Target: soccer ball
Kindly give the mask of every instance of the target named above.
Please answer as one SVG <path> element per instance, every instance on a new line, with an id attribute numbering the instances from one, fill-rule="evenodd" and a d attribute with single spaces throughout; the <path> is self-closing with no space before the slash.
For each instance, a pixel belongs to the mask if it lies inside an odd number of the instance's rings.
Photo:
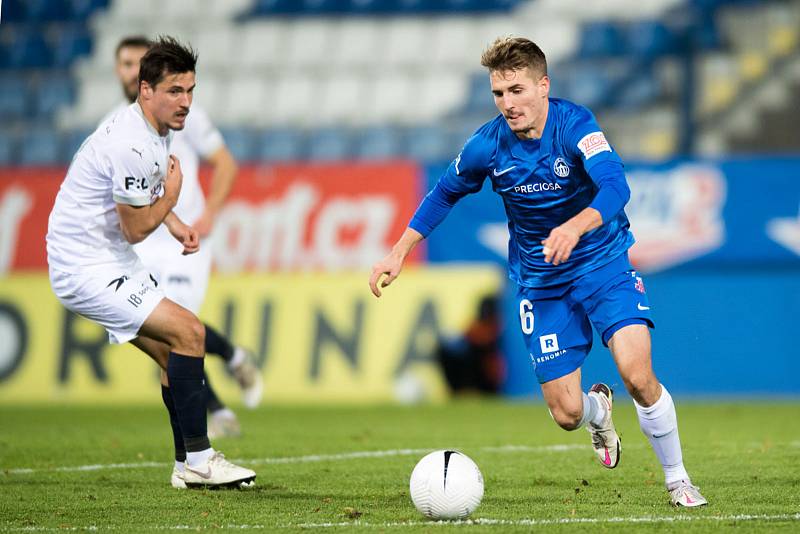
<path id="1" fill-rule="evenodd" d="M 484 490 L 483 477 L 477 465 L 468 457 L 460 452 L 449 450 L 440 450 L 427 455 L 418 462 L 411 475 L 410 484 L 410 494 L 415 507 L 424 515 L 433 519 L 463 519 L 473 512 L 481 501 Z"/>

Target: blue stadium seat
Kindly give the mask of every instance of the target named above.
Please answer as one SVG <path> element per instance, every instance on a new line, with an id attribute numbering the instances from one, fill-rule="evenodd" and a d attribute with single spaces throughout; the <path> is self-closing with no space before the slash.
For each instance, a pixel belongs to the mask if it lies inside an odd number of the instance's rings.
<path id="1" fill-rule="evenodd" d="M 221 132 L 228 148 L 236 160 L 240 162 L 246 162 L 253 161 L 256 157 L 254 137 L 254 133 L 250 130 L 239 128 L 221 128 Z"/>
<path id="2" fill-rule="evenodd" d="M 658 21 L 639 21 L 629 25 L 625 33 L 626 49 L 627 53 L 637 56 L 647 58 L 657 57 L 666 53 L 674 49 L 675 41 L 674 37 L 664 24 Z"/>
<path id="3" fill-rule="evenodd" d="M 352 157 L 351 148 L 351 138 L 349 132 L 341 128 L 330 127 L 317 130 L 311 133 L 308 138 L 307 147 L 307 156 L 309 160 L 324 161 L 340 160 Z"/>
<path id="4" fill-rule="evenodd" d="M 60 162 L 61 155 L 60 146 L 60 140 L 58 134 L 50 128 L 36 128 L 24 132 L 20 141 L 19 150 L 19 163 L 25 165 L 52 165 Z"/>
<path id="5" fill-rule="evenodd" d="M 41 28 L 35 27 L 22 26 L 14 29 L 14 43 L 8 51 L 8 67 L 15 68 L 25 68 L 46 67 L 50 66 L 52 59 L 51 52 L 44 38 Z"/>
<path id="6" fill-rule="evenodd" d="M 620 55 L 624 49 L 624 42 L 619 30 L 615 24 L 606 22 L 592 22 L 584 25 L 581 34 L 581 40 L 578 55 L 582 58 L 609 57 Z"/>
<path id="7" fill-rule="evenodd" d="M 347 9 L 349 12 L 360 15 L 375 14 L 383 14 L 393 11 L 395 3 L 394 0 L 348 0 L 349 5 Z"/>
<path id="8" fill-rule="evenodd" d="M 464 110 L 468 112 L 483 113 L 495 109 L 489 78 L 486 72 L 481 72 L 471 76 L 469 82 L 469 87 L 467 95 L 467 100 L 464 106 Z"/>
<path id="9" fill-rule="evenodd" d="M 28 87 L 26 81 L 20 76 L 9 77 L 0 78 L 0 118 L 6 119 L 23 117 L 29 112 L 28 99 Z"/>
<path id="10" fill-rule="evenodd" d="M 301 0 L 302 8 L 305 15 L 324 15 L 339 14 L 348 11 L 349 3 L 347 0 Z"/>
<path id="11" fill-rule="evenodd" d="M 69 67 L 75 59 L 82 56 L 88 56 L 92 50 L 92 42 L 91 35 L 87 28 L 81 24 L 74 25 L 70 24 L 62 27 L 53 45 L 53 65 L 57 67 Z"/>
<path id="12" fill-rule="evenodd" d="M 15 140 L 12 134 L 8 131 L 0 130 L 0 166 L 5 166 L 13 164 L 15 159 Z"/>
<path id="13" fill-rule="evenodd" d="M 299 130 L 291 128 L 282 128 L 264 131 L 258 138 L 256 150 L 256 154 L 261 161 L 296 161 L 301 159 L 305 156 L 304 151 L 304 139 L 303 135 Z"/>
<path id="14" fill-rule="evenodd" d="M 406 155 L 411 158 L 424 162 L 433 162 L 446 161 L 451 159 L 455 156 L 454 147 L 459 142 L 453 142 L 449 133 L 439 126 L 428 126 L 418 126 L 409 128 L 406 137 Z"/>
<path id="15" fill-rule="evenodd" d="M 67 0 L 26 0 L 26 19 L 32 22 L 47 22 L 68 20 L 72 14 L 71 3 Z"/>
<path id="16" fill-rule="evenodd" d="M 403 138 L 401 133 L 396 127 L 388 126 L 377 126 L 363 129 L 359 134 L 359 139 L 355 151 L 355 156 L 360 159 L 373 160 L 390 159 L 400 157 L 402 153 L 402 146 Z"/>
<path id="17" fill-rule="evenodd" d="M 78 130 L 71 130 L 62 135 L 61 150 L 62 148 L 60 159 L 65 162 L 71 161 L 71 160 L 85 140 L 90 136 L 93 130 L 85 129 L 80 129 Z"/>
<path id="18" fill-rule="evenodd" d="M 637 72 L 633 78 L 625 82 L 615 96 L 615 109 L 626 111 L 634 111 L 641 108 L 657 99 L 659 95 L 659 87 L 656 77 L 650 72 L 645 71 L 643 72 Z"/>
<path id="19" fill-rule="evenodd" d="M 73 19 L 79 21 L 84 21 L 87 19 L 96 11 L 107 7 L 109 3 L 109 0 L 72 0 L 71 4 L 72 16 Z"/>
<path id="20" fill-rule="evenodd" d="M 40 116 L 50 116 L 61 107 L 65 107 L 69 105 L 74 101 L 75 95 L 75 89 L 74 84 L 69 75 L 59 74 L 53 74 L 44 77 L 40 80 L 34 92 L 34 109 L 36 114 Z"/>
<path id="21" fill-rule="evenodd" d="M 26 18 L 26 11 L 24 2 L 21 0 L 2 0 L 1 4 L 1 15 L 2 23 L 6 24 L 11 23 L 24 21 Z"/>

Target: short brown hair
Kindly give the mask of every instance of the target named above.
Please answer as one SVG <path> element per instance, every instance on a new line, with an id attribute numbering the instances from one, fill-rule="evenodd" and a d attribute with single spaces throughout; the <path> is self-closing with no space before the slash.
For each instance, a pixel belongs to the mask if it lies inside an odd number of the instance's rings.
<path id="1" fill-rule="evenodd" d="M 547 75 L 547 64 L 545 56 L 541 49 L 533 42 L 528 39 L 519 37 L 502 37 L 495 40 L 483 53 L 481 57 L 481 65 L 492 71 L 520 70 L 529 67 L 533 71 L 542 75 Z"/>
<path id="2" fill-rule="evenodd" d="M 152 45 L 152 41 L 148 37 L 141 35 L 132 35 L 124 38 L 120 40 L 115 50 L 115 57 L 118 58 L 121 50 L 124 48 L 142 48 L 149 49 Z"/>

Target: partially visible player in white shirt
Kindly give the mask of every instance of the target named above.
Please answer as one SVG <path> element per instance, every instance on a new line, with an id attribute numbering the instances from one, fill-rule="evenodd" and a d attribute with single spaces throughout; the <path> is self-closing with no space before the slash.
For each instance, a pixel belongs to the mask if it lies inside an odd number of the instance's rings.
<path id="1" fill-rule="evenodd" d="M 214 127 L 205 111 L 194 103 L 184 129 L 174 134 L 171 150 L 180 160 L 184 178 L 179 200 L 173 211 L 185 222 L 198 230 L 201 240 L 206 240 L 211 232 L 215 217 L 227 198 L 236 176 L 237 166 L 218 129 Z M 165 228 L 159 228 L 134 248 L 145 265 L 161 284 L 166 296 L 198 315 L 204 300 L 211 268 L 211 248 L 206 242 L 197 254 L 186 256 Z M 248 351 L 236 346 L 206 323 L 206 353 L 220 356 L 241 387 L 243 404 L 251 408 L 257 406 L 261 399 L 263 388 L 260 373 Z M 120 40 L 115 52 L 115 70 L 127 101 L 120 104 L 108 117 L 137 99 L 140 60 L 152 44 L 146 36 L 130 36 Z M 240 425 L 234 413 L 220 401 L 206 377 L 208 392 L 207 408 L 209 416 L 208 425 L 209 438 L 240 435 Z M 208 200 L 204 195 L 198 179 L 198 175 L 201 159 L 209 164 L 213 170 Z"/>
<path id="2" fill-rule="evenodd" d="M 177 458 L 171 482 L 180 487 L 252 484 L 256 473 L 231 463 L 211 447 L 206 428 L 204 366 L 205 328 L 192 312 L 165 297 L 162 288 L 141 262 L 133 248 L 163 224 L 178 243 L 184 255 L 197 253 L 200 245 L 198 231 L 182 222 L 172 210 L 177 202 L 183 180 L 179 160 L 169 153 L 173 130 L 183 130 L 190 109 L 195 82 L 196 53 L 171 38 L 163 36 L 141 60 L 138 100 L 103 123 L 82 145 L 74 157 L 58 193 L 48 222 L 47 249 L 50 281 L 55 294 L 65 307 L 105 327 L 111 343 L 131 342 L 161 365 L 162 399 L 169 412 Z"/>

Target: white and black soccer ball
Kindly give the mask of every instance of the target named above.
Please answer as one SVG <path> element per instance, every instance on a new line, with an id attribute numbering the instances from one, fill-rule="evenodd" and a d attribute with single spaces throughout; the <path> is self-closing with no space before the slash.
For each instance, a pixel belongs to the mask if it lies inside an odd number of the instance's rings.
<path id="1" fill-rule="evenodd" d="M 412 472 L 410 482 L 410 494 L 415 507 L 424 515 L 433 519 L 463 519 L 472 513 L 480 503 L 484 492 L 484 484 L 483 477 L 478 467 L 469 457 L 459 452 L 451 450 L 441 450 L 428 454 L 419 461 Z"/>

